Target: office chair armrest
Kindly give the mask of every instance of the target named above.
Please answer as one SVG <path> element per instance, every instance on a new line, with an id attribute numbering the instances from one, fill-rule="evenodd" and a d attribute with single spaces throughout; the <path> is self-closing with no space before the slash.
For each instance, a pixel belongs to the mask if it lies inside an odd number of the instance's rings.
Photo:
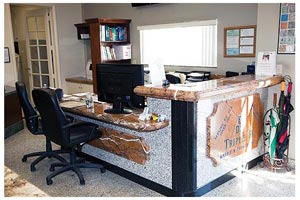
<path id="1" fill-rule="evenodd" d="M 74 117 L 73 117 L 69 115 L 65 114 L 67 119 L 72 123 L 75 121 Z"/>
<path id="2" fill-rule="evenodd" d="M 74 128 L 84 126 L 90 126 L 92 128 L 89 134 L 89 138 L 92 137 L 92 136 L 97 129 L 98 127 L 98 125 L 90 122 L 76 121 L 78 122 L 74 122 L 66 125 L 62 127 L 64 134 L 65 132 L 64 137 L 67 138 L 65 139 L 70 138 L 70 132 L 72 128 Z"/>
<path id="3" fill-rule="evenodd" d="M 78 122 L 74 122 L 66 125 L 62 127 L 62 129 L 66 129 L 73 128 L 81 126 L 91 126 L 95 128 L 96 128 L 99 126 L 95 124 L 90 122 L 76 121 Z"/>
<path id="4" fill-rule="evenodd" d="M 39 115 L 35 115 L 27 117 L 29 119 L 39 118 L 41 116 Z M 24 118 L 26 118 L 25 116 Z"/>

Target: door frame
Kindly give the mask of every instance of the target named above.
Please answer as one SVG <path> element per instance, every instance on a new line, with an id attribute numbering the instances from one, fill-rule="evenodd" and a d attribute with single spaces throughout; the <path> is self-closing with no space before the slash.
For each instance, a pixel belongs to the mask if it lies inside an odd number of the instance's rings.
<path id="1" fill-rule="evenodd" d="M 41 15 L 45 15 L 45 28 L 47 41 L 47 47 L 49 78 L 49 83 L 52 83 L 51 87 L 60 87 L 61 84 L 60 75 L 59 57 L 57 48 L 58 44 L 57 39 L 56 17 L 55 10 L 55 6 L 40 6 L 40 9 L 45 11 L 41 11 Z M 27 37 L 26 41 L 27 55 L 27 60 L 28 68 L 31 68 L 31 72 L 27 71 L 27 73 L 23 75 L 28 77 L 30 90 L 33 89 L 32 71 L 30 60 L 31 60 L 30 55 L 29 37 L 27 28 L 26 27 L 27 34 L 26 32 Z M 27 22 L 27 17 L 34 16 L 39 16 L 37 15 L 39 14 L 35 15 L 36 14 L 30 15 L 30 12 L 26 17 L 26 24 Z M 56 81 L 53 81 L 53 77 L 54 79 Z"/>

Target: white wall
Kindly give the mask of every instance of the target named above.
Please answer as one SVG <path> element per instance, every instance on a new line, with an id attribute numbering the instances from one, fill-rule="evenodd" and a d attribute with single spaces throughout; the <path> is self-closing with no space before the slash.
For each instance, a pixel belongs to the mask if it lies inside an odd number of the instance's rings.
<path id="1" fill-rule="evenodd" d="M 74 24 L 82 22 L 82 15 L 81 4 L 55 4 L 56 19 L 58 36 L 57 34 L 60 69 L 61 85 L 62 88 L 66 88 L 65 83 L 66 85 L 65 78 L 67 77 L 84 76 L 85 72 L 86 60 L 85 62 L 84 42 L 77 39 L 77 32 L 76 28 Z"/>
<path id="2" fill-rule="evenodd" d="M 278 34 L 279 16 L 280 4 L 258 4 L 257 21 L 257 52 L 264 51 L 277 51 Z M 283 64 L 283 75 L 290 75 L 294 83 L 292 94 L 292 104 L 295 108 L 295 54 L 277 54 L 277 64 Z M 291 115 L 292 123 L 291 127 L 290 148 L 289 156 L 292 158 L 295 158 L 295 133 L 296 135 L 295 126 L 295 111 L 293 111 Z M 279 87 L 278 90 L 274 92 L 278 93 L 278 97 L 280 93 Z"/>
<path id="3" fill-rule="evenodd" d="M 26 4 L 32 6 L 37 6 L 50 7 L 54 6 L 56 16 L 55 16 L 57 24 L 56 28 L 57 32 L 57 38 L 58 48 L 57 46 L 58 54 L 58 62 L 60 65 L 60 71 L 61 83 L 60 87 L 66 88 L 65 83 L 66 85 L 65 78 L 68 77 L 81 76 L 85 75 L 85 67 L 86 63 L 85 54 L 85 47 L 83 41 L 77 40 L 77 32 L 76 28 L 74 24 L 82 22 L 82 13 L 81 4 Z M 10 16 L 9 5 L 5 6 L 5 28 L 5 37 L 5 41 L 9 41 L 13 42 L 13 36 L 12 30 L 8 30 L 11 25 L 11 20 Z M 13 75 L 13 71 L 14 67 L 9 67 L 9 64 L 5 64 L 5 72 L 6 82 L 14 83 L 16 79 L 15 75 Z M 19 33 L 17 34 L 23 39 L 24 34 L 21 33 L 24 32 L 25 24 L 21 24 L 18 28 Z M 19 13 L 15 16 L 19 17 Z M 13 43 L 11 44 L 13 48 Z"/>
<path id="4" fill-rule="evenodd" d="M 230 26 L 249 25 L 255 25 L 257 21 L 257 4 L 205 4 L 207 3 L 187 4 L 176 3 L 168 4 L 159 4 L 146 7 L 134 8 L 129 4 L 105 4 L 100 3 L 96 4 L 83 4 L 84 15 L 83 19 L 100 17 L 111 18 L 123 18 L 132 19 L 130 27 L 131 28 L 130 33 L 131 42 L 133 45 L 133 59 L 140 63 L 140 42 L 139 33 L 137 30 L 137 26 L 180 22 L 202 20 L 218 19 L 218 68 L 212 69 L 203 68 L 205 70 L 207 70 L 218 73 L 223 74 L 227 71 L 237 71 L 239 72 L 246 71 L 246 65 L 256 59 L 252 58 L 223 58 L 223 33 L 224 27 Z M 204 70 L 200 68 L 199 68 L 197 69 Z"/>
<path id="5" fill-rule="evenodd" d="M 4 82 L 5 85 L 14 86 L 17 79 L 16 67 L 15 54 L 13 39 L 13 34 L 11 20 L 10 5 L 8 4 L 4 4 L 4 33 L 5 31 L 4 38 L 4 47 L 8 47 L 9 48 L 10 58 L 10 63 L 5 63 L 4 66 L 5 67 L 4 71 L 5 75 Z"/>

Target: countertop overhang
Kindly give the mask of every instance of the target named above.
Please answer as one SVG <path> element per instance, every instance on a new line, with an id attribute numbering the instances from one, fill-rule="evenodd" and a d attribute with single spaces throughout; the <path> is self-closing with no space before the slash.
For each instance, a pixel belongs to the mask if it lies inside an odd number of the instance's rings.
<path id="1" fill-rule="evenodd" d="M 231 77 L 194 83 L 184 84 L 171 84 L 166 87 L 158 85 L 150 85 L 138 86 L 133 90 L 137 95 L 156 98 L 174 100 L 193 102 L 212 97 L 217 95 L 247 91 L 251 92 L 252 91 L 261 88 L 269 87 L 278 84 L 283 80 L 283 76 L 268 76 L 246 75 Z"/>

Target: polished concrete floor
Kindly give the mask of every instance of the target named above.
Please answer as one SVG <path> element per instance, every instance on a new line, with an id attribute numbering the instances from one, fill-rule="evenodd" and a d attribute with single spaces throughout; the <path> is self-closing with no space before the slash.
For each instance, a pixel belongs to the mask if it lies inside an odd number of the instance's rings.
<path id="1" fill-rule="evenodd" d="M 30 172 L 30 163 L 34 158 L 29 159 L 25 164 L 21 160 L 22 156 L 27 153 L 44 150 L 45 140 L 44 136 L 35 136 L 29 133 L 27 128 L 10 137 L 5 140 L 5 165 L 16 172 L 23 178 L 40 189 L 45 192 L 50 196 L 57 197 L 127 197 L 131 196 L 136 197 L 162 197 L 164 196 L 107 170 L 103 175 L 99 170 L 93 169 L 83 169 L 82 171 L 86 181 L 86 186 L 81 186 L 76 175 L 72 172 L 65 173 L 58 176 L 53 179 L 53 185 L 49 186 L 46 183 L 45 178 L 49 172 L 50 163 L 55 160 L 49 159 L 45 160 L 39 163 L 35 172 Z M 238 170 L 233 171 L 236 177 L 204 195 L 206 197 L 295 197 L 295 162 L 291 159 L 290 164 L 292 170 L 288 172 L 284 170 L 273 172 L 265 168 L 258 166 L 242 173 Z"/>

